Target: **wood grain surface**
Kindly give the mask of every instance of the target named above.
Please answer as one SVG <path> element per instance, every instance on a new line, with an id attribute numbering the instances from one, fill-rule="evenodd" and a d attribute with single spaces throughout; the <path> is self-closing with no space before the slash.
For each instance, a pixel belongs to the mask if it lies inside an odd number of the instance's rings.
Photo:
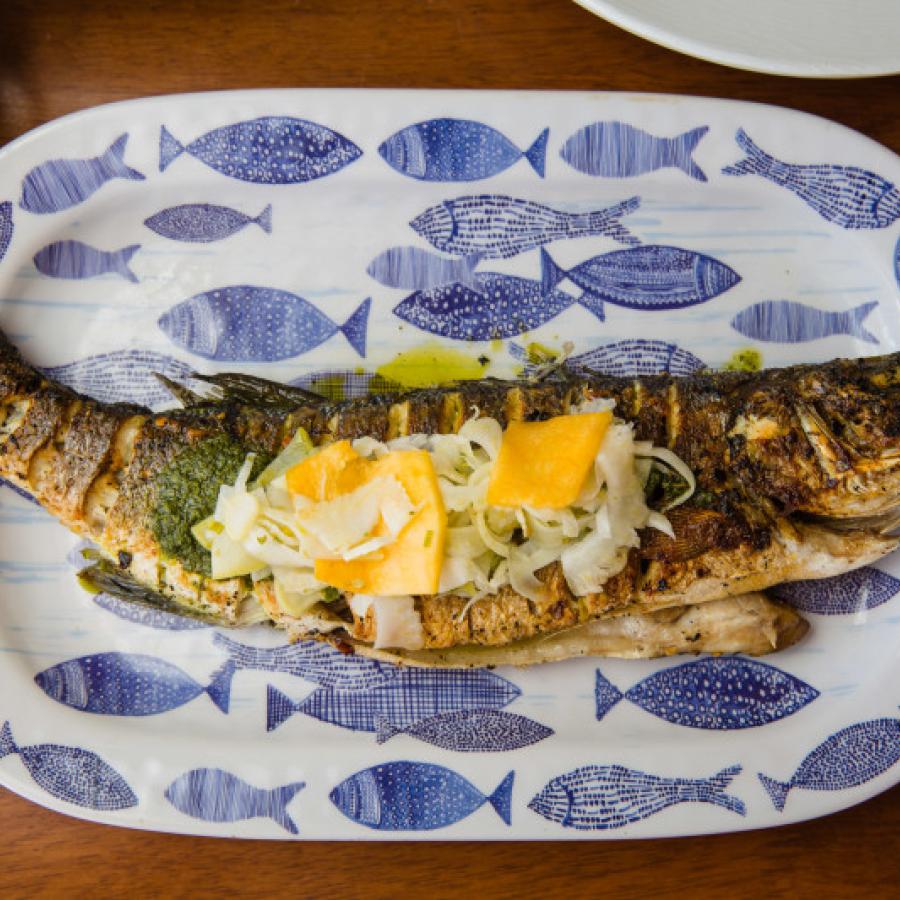
<path id="1" fill-rule="evenodd" d="M 670 52 L 619 30 L 565 0 L 378 0 L 305 2 L 224 0 L 105 2 L 98 0 L 1 0 L 0 5 L 0 144 L 60 115 L 97 104 L 146 95 L 233 88 L 325 86 L 455 88 L 526 88 L 671 92 L 753 100 L 797 108 L 835 119 L 900 151 L 900 78 L 834 81 L 784 79 L 727 69 Z M 709 837 L 641 842 L 466 844 L 391 843 L 298 844 L 200 839 L 138 832 L 85 823 L 45 810 L 0 789 L 0 897 L 408 897 L 548 898 L 593 897 L 803 897 L 896 896 L 900 870 L 900 788 L 823 820 L 766 831 Z"/>

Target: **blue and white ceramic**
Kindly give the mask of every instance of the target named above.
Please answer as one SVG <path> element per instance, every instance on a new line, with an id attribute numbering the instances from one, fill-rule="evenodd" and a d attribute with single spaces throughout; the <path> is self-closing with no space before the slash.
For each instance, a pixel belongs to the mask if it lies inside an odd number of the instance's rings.
<path id="1" fill-rule="evenodd" d="M 152 369 L 172 378 L 232 369 L 358 397 L 388 363 L 392 377 L 436 348 L 451 350 L 498 378 L 535 370 L 527 346 L 571 347 L 571 362 L 623 376 L 723 366 L 750 348 L 769 366 L 891 351 L 900 347 L 900 163 L 894 154 L 837 124 L 775 107 L 669 96 L 361 91 L 261 91 L 147 99 L 94 109 L 47 125 L 0 150 L 0 325 L 28 358 L 59 380 L 105 401 L 136 401 L 160 409 L 167 399 Z M 227 631 L 82 593 L 73 575 L 78 541 L 33 504 L 0 483 L 0 784 L 48 807 L 100 822 L 183 833 L 280 839 L 593 839 L 682 835 L 764 827 L 820 816 L 864 800 L 900 781 L 900 556 L 830 582 L 802 583 L 779 594 L 809 615 L 811 634 L 796 647 L 764 659 L 573 660 L 540 668 L 420 672 L 349 657 L 321 644 L 290 645 L 269 628 Z"/>

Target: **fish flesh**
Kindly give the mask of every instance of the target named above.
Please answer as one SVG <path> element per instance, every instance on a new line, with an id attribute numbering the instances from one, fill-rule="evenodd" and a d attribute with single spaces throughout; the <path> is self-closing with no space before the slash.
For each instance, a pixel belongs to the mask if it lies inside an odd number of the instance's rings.
<path id="1" fill-rule="evenodd" d="M 862 325 L 863 321 L 878 305 L 877 301 L 868 302 L 849 310 L 837 311 L 827 311 L 796 302 L 781 300 L 760 302 L 743 310 L 735 316 L 731 323 L 732 327 L 746 337 L 767 342 L 798 343 L 810 341 L 834 335 L 847 335 L 877 345 L 880 341 Z"/>
<path id="2" fill-rule="evenodd" d="M 204 204 L 185 204 L 164 209 L 144 220 L 144 225 L 161 236 L 177 241 L 196 243 L 208 243 L 224 239 L 252 224 L 258 225 L 267 235 L 272 232 L 272 205 L 267 205 L 257 216 L 252 217 L 232 208 L 203 203 Z"/>
<path id="3" fill-rule="evenodd" d="M 135 253 L 140 249 L 140 245 L 131 245 L 115 251 L 104 251 L 75 240 L 64 240 L 45 246 L 32 259 L 38 271 L 49 277 L 65 279 L 84 279 L 106 274 L 117 274 L 134 283 L 140 281 L 128 264 Z"/>
<path id="4" fill-rule="evenodd" d="M 752 372 L 697 372 L 681 378 L 665 374 L 632 378 L 561 370 L 541 381 L 505 382 L 491 379 L 335 403 L 304 390 L 241 375 L 194 376 L 195 389 L 177 388 L 185 408 L 155 414 L 140 406 L 102 404 L 51 381 L 25 362 L 5 337 L 0 337 L 0 476 L 29 493 L 72 530 L 98 544 L 105 559 L 87 571 L 98 588 L 227 625 L 259 620 L 260 608 L 293 638 L 314 637 L 373 653 L 373 616 L 358 616 L 339 603 L 299 619 L 279 611 L 270 579 L 250 584 L 240 578 L 215 581 L 164 554 L 152 527 L 160 474 L 178 455 L 211 439 L 231 441 L 243 451 L 277 452 L 303 426 L 314 442 L 363 436 L 384 440 L 404 434 L 455 432 L 467 418 L 481 414 L 505 422 L 558 416 L 584 400 L 612 399 L 619 415 L 633 424 L 636 438 L 671 448 L 694 473 L 698 487 L 691 499 L 668 513 L 676 537 L 646 529 L 624 568 L 596 593 L 573 597 L 557 563 L 539 571 L 549 602 L 533 603 L 507 587 L 472 604 L 463 596 L 420 596 L 414 600 L 424 628 L 424 651 L 472 647 L 501 649 L 627 613 L 640 615 L 716 601 L 790 581 L 837 575 L 874 562 L 899 545 L 892 533 L 900 505 L 900 354 Z M 767 621 L 781 623 L 771 643 L 782 646 L 799 636 L 797 615 L 787 610 L 779 619 L 770 609 Z M 692 635 L 661 621 L 658 627 L 685 650 Z M 178 679 L 172 691 L 196 696 L 204 687 Z M 374 716 L 386 711 L 372 708 L 366 729 L 374 730 Z"/>

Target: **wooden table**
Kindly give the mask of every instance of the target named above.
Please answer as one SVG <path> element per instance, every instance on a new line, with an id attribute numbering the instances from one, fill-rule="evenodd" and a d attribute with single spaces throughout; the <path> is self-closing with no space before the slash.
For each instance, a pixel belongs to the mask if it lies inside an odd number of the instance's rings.
<path id="1" fill-rule="evenodd" d="M 0 5 L 0 145 L 50 119 L 92 105 L 151 94 L 251 87 L 347 86 L 493 88 L 540 88 L 673 92 L 755 100 L 798 108 L 838 120 L 900 151 L 900 78 L 848 81 L 793 80 L 741 72 L 681 56 L 638 39 L 594 17 L 567 0 L 314 0 L 310 2 L 222 0 L 112 2 L 108 0 L 4 0 Z M 79 822 L 0 791 L 0 895 L 7 898 L 114 896 L 205 896 L 227 892 L 241 896 L 351 897 L 424 896 L 533 897 L 718 895 L 725 897 L 891 895 L 900 880 L 900 788 L 858 807 L 812 823 L 753 833 L 665 841 L 525 844 L 304 844 L 233 842 L 136 832 Z"/>

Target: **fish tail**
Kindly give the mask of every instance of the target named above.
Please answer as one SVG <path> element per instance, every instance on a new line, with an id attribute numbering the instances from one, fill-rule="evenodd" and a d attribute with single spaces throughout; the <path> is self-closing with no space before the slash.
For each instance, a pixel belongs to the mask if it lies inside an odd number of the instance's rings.
<path id="1" fill-rule="evenodd" d="M 722 173 L 729 175 L 764 174 L 770 168 L 773 158 L 756 145 L 743 129 L 739 127 L 735 137 L 737 143 L 747 154 L 745 158 L 722 169 Z"/>
<path id="2" fill-rule="evenodd" d="M 13 754 L 19 753 L 19 749 L 13 738 L 9 722 L 5 721 L 0 732 L 0 758 Z"/>
<path id="3" fill-rule="evenodd" d="M 272 205 L 270 204 L 253 220 L 265 233 L 270 234 L 272 230 L 272 222 L 271 218 L 272 214 Z"/>
<path id="4" fill-rule="evenodd" d="M 577 302 L 594 315 L 601 322 L 605 321 L 605 301 L 603 297 L 589 290 L 585 290 Z"/>
<path id="5" fill-rule="evenodd" d="M 103 162 L 104 166 L 111 176 L 131 180 L 145 180 L 145 176 L 140 172 L 127 166 L 124 161 L 124 154 L 129 134 L 124 133 L 112 143 L 103 156 Z"/>
<path id="6" fill-rule="evenodd" d="M 230 696 L 233 677 L 238 668 L 232 659 L 228 659 L 212 674 L 209 685 L 205 688 L 206 692 L 215 704 L 223 713 L 228 714 L 230 705 Z"/>
<path id="7" fill-rule="evenodd" d="M 675 139 L 683 152 L 677 154 L 676 163 L 685 173 L 699 181 L 704 182 L 708 180 L 704 172 L 694 160 L 692 156 L 699 142 L 709 130 L 709 126 L 701 126 L 687 132 Z"/>
<path id="8" fill-rule="evenodd" d="M 606 235 L 623 244 L 634 245 L 640 244 L 640 240 L 629 231 L 627 227 L 617 220 L 637 210 L 640 205 L 640 196 L 634 196 L 605 209 L 592 212 L 588 214 L 588 233 Z"/>
<path id="9" fill-rule="evenodd" d="M 515 773 L 514 771 L 510 771 L 487 800 L 507 826 L 511 824 L 511 811 L 512 791 Z"/>
<path id="10" fill-rule="evenodd" d="M 742 816 L 746 815 L 746 808 L 744 802 L 738 798 L 726 793 L 725 790 L 736 776 L 742 772 L 742 765 L 733 765 L 722 770 L 712 777 L 701 782 L 703 793 L 702 799 L 715 805 L 722 807 Z"/>
<path id="11" fill-rule="evenodd" d="M 596 718 L 601 721 L 607 713 L 619 702 L 624 698 L 623 693 L 617 688 L 597 669 L 595 679 L 595 696 Z"/>
<path id="12" fill-rule="evenodd" d="M 366 351 L 368 318 L 371 306 L 371 299 L 367 297 L 339 329 L 345 336 L 353 348 L 361 357 L 365 357 Z"/>
<path id="13" fill-rule="evenodd" d="M 780 782 L 761 773 L 758 773 L 759 780 L 769 796 L 775 809 L 780 812 L 783 811 L 788 794 L 792 787 L 791 783 Z"/>
<path id="14" fill-rule="evenodd" d="M 285 694 L 273 686 L 267 685 L 267 718 L 266 731 L 273 731 L 291 717 L 300 707 Z"/>
<path id="15" fill-rule="evenodd" d="M 179 156 L 185 151 L 184 145 L 171 135 L 171 133 L 163 125 L 160 132 L 159 151 L 160 155 L 159 164 L 159 171 L 162 172 Z"/>
<path id="16" fill-rule="evenodd" d="M 380 744 L 384 743 L 391 738 L 403 732 L 403 728 L 393 724 L 386 718 L 379 716 L 375 718 L 376 734 L 376 743 Z"/>
<path id="17" fill-rule="evenodd" d="M 267 815 L 278 824 L 291 834 L 299 834 L 299 828 L 287 812 L 286 808 L 297 794 L 306 786 L 305 782 L 296 782 L 273 789 L 269 793 Z"/>
<path id="18" fill-rule="evenodd" d="M 116 271 L 133 283 L 137 283 L 139 280 L 135 273 L 130 268 L 128 264 L 134 255 L 142 246 L 137 244 L 124 247 L 116 253 Z"/>
<path id="19" fill-rule="evenodd" d="M 528 149 L 523 154 L 529 163 L 539 176 L 543 178 L 545 176 L 546 156 L 547 145 L 549 133 L 549 128 L 545 128 Z"/>
<path id="20" fill-rule="evenodd" d="M 540 258 L 541 260 L 541 269 L 542 291 L 545 296 L 551 292 L 557 285 L 567 277 L 567 273 L 564 269 L 560 268 L 550 256 L 547 250 L 542 245 Z"/>
<path id="21" fill-rule="evenodd" d="M 878 306 L 878 301 L 870 301 L 859 306 L 851 310 L 846 313 L 846 325 L 848 334 L 870 343 L 878 344 L 879 340 L 873 334 L 863 327 L 863 322 L 868 315 Z"/>

